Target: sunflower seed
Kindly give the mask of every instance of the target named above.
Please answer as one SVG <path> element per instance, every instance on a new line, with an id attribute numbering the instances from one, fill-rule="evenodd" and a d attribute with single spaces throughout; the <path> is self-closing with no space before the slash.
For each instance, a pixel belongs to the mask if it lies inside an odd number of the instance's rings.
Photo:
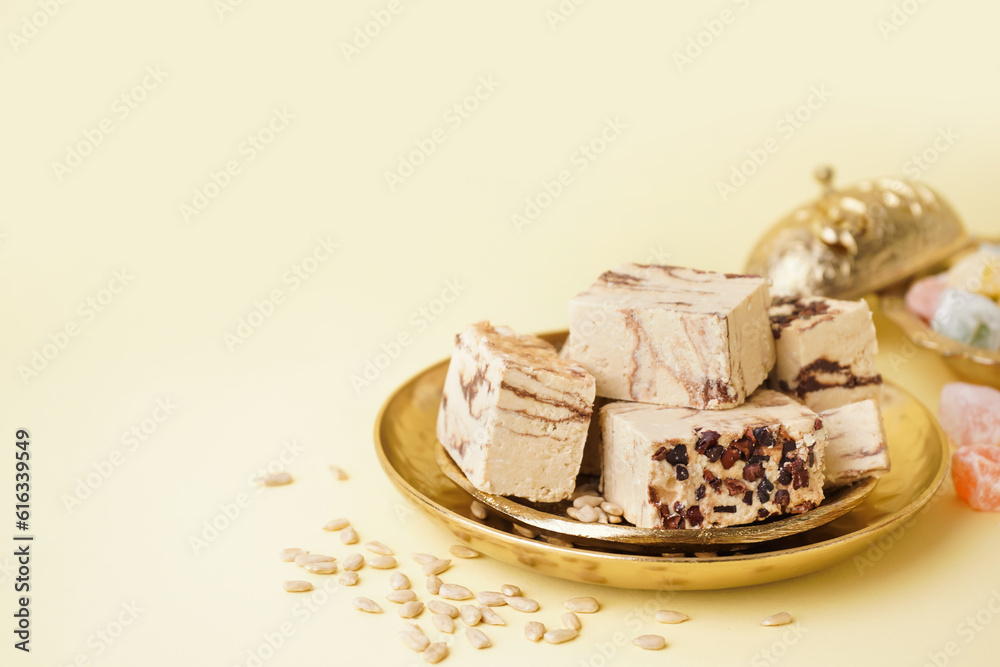
<path id="1" fill-rule="evenodd" d="M 328 522 L 323 526 L 323 530 L 328 531 L 338 531 L 342 530 L 350 525 L 349 519 L 344 518 L 338 518 L 332 520 Z"/>
<path id="2" fill-rule="evenodd" d="M 435 556 L 430 554 L 424 553 L 415 553 L 410 553 L 410 558 L 422 566 L 439 559 Z"/>
<path id="3" fill-rule="evenodd" d="M 289 472 L 278 472 L 276 473 L 270 473 L 256 479 L 257 484 L 266 487 L 271 487 L 285 485 L 292 483 L 293 479 Z"/>
<path id="4" fill-rule="evenodd" d="M 570 507 L 566 509 L 566 515 L 575 520 L 579 520 L 579 516 L 577 508 Z"/>
<path id="5" fill-rule="evenodd" d="M 421 655 L 424 661 L 430 664 L 436 664 L 445 658 L 448 654 L 448 648 L 446 644 L 442 642 L 433 642 L 428 647 Z"/>
<path id="6" fill-rule="evenodd" d="M 438 575 L 446 571 L 451 566 L 451 559 L 438 559 L 423 566 L 423 572 L 427 575 Z"/>
<path id="7" fill-rule="evenodd" d="M 460 545 L 456 544 L 449 547 L 449 552 L 454 556 L 458 558 L 470 559 L 478 557 L 481 553 L 464 545 Z"/>
<path id="8" fill-rule="evenodd" d="M 427 577 L 426 582 L 426 588 L 429 593 L 433 595 L 438 595 L 443 584 L 442 580 L 436 575 L 432 575 Z"/>
<path id="9" fill-rule="evenodd" d="M 314 574 L 332 574 L 337 572 L 337 564 L 331 561 L 329 562 L 308 563 L 301 566 L 307 571 Z"/>
<path id="10" fill-rule="evenodd" d="M 432 622 L 436 629 L 441 632 L 451 634 L 455 632 L 455 625 L 451 616 L 441 613 L 435 613 L 432 617 Z M 431 605 L 428 602 L 428 607 Z"/>
<path id="11" fill-rule="evenodd" d="M 430 642 L 426 635 L 415 629 L 400 631 L 398 634 L 403 644 L 408 648 L 416 652 L 421 652 L 429 646 Z"/>
<path id="12" fill-rule="evenodd" d="M 345 571 L 356 571 L 361 569 L 365 563 L 364 558 L 361 553 L 352 553 L 344 559 L 341 565 Z"/>
<path id="13" fill-rule="evenodd" d="M 482 618 L 482 622 L 488 625 L 496 626 L 505 625 L 505 620 L 489 606 L 482 606 L 479 608 Z"/>
<path id="14" fill-rule="evenodd" d="M 474 517 L 478 519 L 483 520 L 487 518 L 487 511 L 484 505 L 477 501 L 473 501 L 470 505 L 470 510 Z"/>
<path id="15" fill-rule="evenodd" d="M 522 596 L 522 591 L 518 586 L 507 584 L 505 584 L 500 587 L 500 591 L 504 596 L 517 597 Z"/>
<path id="16" fill-rule="evenodd" d="M 762 626 L 778 626 L 791 623 L 793 619 L 787 612 L 779 612 L 762 620 L 760 624 Z"/>
<path id="17" fill-rule="evenodd" d="M 573 502 L 573 507 L 579 509 L 587 506 L 592 507 L 598 506 L 606 500 L 603 497 L 594 495 L 584 495 L 576 498 Z"/>
<path id="18" fill-rule="evenodd" d="M 623 509 L 621 506 L 611 502 L 606 501 L 600 504 L 600 508 L 607 514 L 611 516 L 619 516 L 619 517 L 623 515 Z"/>
<path id="19" fill-rule="evenodd" d="M 390 587 L 394 590 L 411 589 L 411 583 L 408 577 L 401 572 L 396 571 L 389 578 Z"/>
<path id="20" fill-rule="evenodd" d="M 463 622 L 470 627 L 474 626 L 480 623 L 482 619 L 482 615 L 478 608 L 469 604 L 460 606 L 460 615 Z"/>
<path id="21" fill-rule="evenodd" d="M 309 564 L 325 562 L 335 562 L 336 558 L 327 555 L 303 553 L 296 556 L 293 561 L 296 565 L 303 566 Z"/>
<path id="22" fill-rule="evenodd" d="M 536 538 L 539 534 L 537 532 L 529 528 L 522 526 L 518 524 L 512 524 L 513 530 L 520 535 L 527 538 L 532 539 Z"/>
<path id="23" fill-rule="evenodd" d="M 605 524 L 609 523 L 609 516 L 604 510 L 599 507 L 595 507 L 594 510 L 598 518 L 598 522 Z"/>
<path id="24" fill-rule="evenodd" d="M 609 515 L 608 518 L 609 523 L 614 524 L 618 524 L 622 523 L 624 517 L 615 515 Z"/>
<path id="25" fill-rule="evenodd" d="M 365 548 L 373 553 L 386 556 L 393 556 L 394 554 L 393 550 L 383 543 L 376 541 L 371 541 L 365 544 Z"/>
<path id="26" fill-rule="evenodd" d="M 584 505 L 577 510 L 577 520 L 586 523 L 593 523 L 598 520 L 599 516 L 594 507 L 589 505 Z"/>
<path id="27" fill-rule="evenodd" d="M 469 642 L 474 648 L 479 649 L 487 648 L 492 645 L 490 640 L 487 635 L 477 628 L 470 627 L 465 630 L 466 637 Z"/>
<path id="28" fill-rule="evenodd" d="M 438 594 L 443 598 L 453 600 L 466 600 L 474 597 L 471 591 L 466 587 L 455 584 L 441 584 Z"/>
<path id="29" fill-rule="evenodd" d="M 399 616 L 403 618 L 413 618 L 418 616 L 424 611 L 424 603 L 415 600 L 413 601 L 405 602 L 399 607 L 398 612 Z"/>
<path id="30" fill-rule="evenodd" d="M 340 538 L 343 543 L 348 545 L 357 543 L 360 540 L 356 530 L 352 526 L 348 526 L 340 532 Z"/>
<path id="31" fill-rule="evenodd" d="M 647 650 L 660 650 L 666 647 L 666 641 L 663 636 L 652 634 L 647 634 L 635 638 L 632 643 L 638 647 Z"/>
<path id="32" fill-rule="evenodd" d="M 329 469 L 335 478 L 340 481 L 346 481 L 348 478 L 348 474 L 343 469 L 338 466 L 334 465 L 329 465 Z"/>
<path id="33" fill-rule="evenodd" d="M 395 558 L 391 556 L 377 556 L 366 560 L 369 566 L 376 569 L 392 569 L 397 567 L 397 562 Z"/>
<path id="34" fill-rule="evenodd" d="M 285 591 L 290 592 L 307 592 L 313 590 L 313 585 L 308 582 L 300 580 L 293 580 L 289 581 L 285 581 L 283 585 Z"/>
<path id="35" fill-rule="evenodd" d="M 356 571 L 346 571 L 339 577 L 338 582 L 340 585 L 347 586 L 353 586 L 357 584 L 359 579 L 359 576 Z"/>
<path id="36" fill-rule="evenodd" d="M 476 598 L 479 604 L 489 606 L 489 607 L 502 606 L 507 604 L 504 595 L 501 593 L 493 591 L 482 591 L 476 594 Z"/>
<path id="37" fill-rule="evenodd" d="M 567 612 L 560 617 L 565 627 L 578 632 L 581 630 L 582 626 L 580 619 L 574 612 Z"/>
<path id="38" fill-rule="evenodd" d="M 681 623 L 689 619 L 689 616 L 679 612 L 667 610 L 658 610 L 654 616 L 655 620 L 660 623 L 671 624 Z"/>
<path id="39" fill-rule="evenodd" d="M 288 548 L 281 551 L 279 555 L 279 559 L 284 562 L 294 562 L 295 558 L 300 555 L 308 553 L 304 550 L 297 548 Z"/>
<path id="40" fill-rule="evenodd" d="M 538 610 L 539 606 L 538 602 L 532 599 L 518 596 L 506 596 L 505 599 L 508 605 L 518 611 L 528 613 L 532 613 Z"/>
<path id="41" fill-rule="evenodd" d="M 539 622 L 531 621 L 526 624 L 524 630 L 525 637 L 531 641 L 536 642 L 541 640 L 545 633 L 545 626 Z"/>
<path id="42" fill-rule="evenodd" d="M 562 547 L 567 548 L 574 548 L 574 544 L 563 539 L 552 536 L 544 536 L 545 541 L 553 545 Z"/>
<path id="43" fill-rule="evenodd" d="M 407 589 L 396 590 L 389 593 L 386 597 L 387 600 L 394 603 L 401 604 L 417 600 L 417 596 L 414 591 Z"/>
<path id="44" fill-rule="evenodd" d="M 438 600 L 430 600 L 427 604 L 428 609 L 435 614 L 444 614 L 454 619 L 459 617 L 460 613 L 457 607 L 448 603 Z"/>
<path id="45" fill-rule="evenodd" d="M 382 607 L 368 597 L 358 597 L 353 599 L 352 604 L 358 610 L 369 613 L 382 613 Z"/>
<path id="46" fill-rule="evenodd" d="M 568 600 L 563 603 L 563 606 L 571 611 L 579 613 L 593 613 L 599 610 L 599 603 L 594 597 L 579 597 Z"/>
<path id="47" fill-rule="evenodd" d="M 543 637 L 546 642 L 552 644 L 560 644 L 575 638 L 579 635 L 576 631 L 566 628 L 561 628 L 548 631 L 544 633 Z"/>

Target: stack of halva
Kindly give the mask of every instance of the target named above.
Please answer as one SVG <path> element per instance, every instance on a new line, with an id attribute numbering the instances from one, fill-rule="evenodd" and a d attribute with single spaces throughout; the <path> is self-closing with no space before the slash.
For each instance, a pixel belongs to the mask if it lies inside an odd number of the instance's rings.
<path id="1" fill-rule="evenodd" d="M 774 516 L 807 512 L 822 503 L 826 490 L 888 472 L 889 460 L 878 404 L 881 379 L 873 361 L 878 348 L 868 304 L 814 297 L 771 300 L 765 278 L 666 266 L 624 264 L 601 275 L 595 283 L 569 301 L 569 336 L 559 352 L 546 341 L 482 321 L 458 334 L 445 382 L 437 426 L 438 440 L 476 488 L 486 493 L 515 496 L 538 502 L 556 502 L 572 496 L 579 473 L 599 474 L 603 497 L 624 509 L 624 518 L 638 527 L 667 529 L 708 528 L 746 524 Z"/>

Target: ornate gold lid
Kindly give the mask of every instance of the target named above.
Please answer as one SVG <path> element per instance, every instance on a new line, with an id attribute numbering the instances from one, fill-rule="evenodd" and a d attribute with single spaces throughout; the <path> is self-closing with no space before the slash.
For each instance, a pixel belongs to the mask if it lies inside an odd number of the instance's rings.
<path id="1" fill-rule="evenodd" d="M 772 280 L 772 295 L 789 296 L 816 294 L 848 299 L 858 298 L 902 280 L 945 259 L 968 243 L 968 236 L 963 223 L 949 203 L 923 183 L 887 177 L 867 180 L 839 189 L 833 187 L 833 169 L 821 166 L 814 174 L 824 190 L 819 198 L 796 209 L 767 232 L 752 251 L 745 272 L 767 276 Z"/>

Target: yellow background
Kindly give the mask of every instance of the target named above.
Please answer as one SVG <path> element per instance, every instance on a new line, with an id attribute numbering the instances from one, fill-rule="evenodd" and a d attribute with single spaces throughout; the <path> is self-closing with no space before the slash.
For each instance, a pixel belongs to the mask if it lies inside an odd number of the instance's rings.
<path id="1" fill-rule="evenodd" d="M 482 317 L 529 332 L 565 327 L 567 299 L 616 262 L 655 261 L 732 271 L 740 268 L 752 243 L 777 217 L 817 192 L 810 173 L 819 162 L 835 165 L 839 181 L 913 172 L 913 155 L 937 156 L 917 174 L 949 198 L 975 232 L 995 234 L 1000 5 L 986 2 L 708 2 L 400 2 L 388 23 L 347 61 L 343 47 L 390 2 L 230 2 L 172 2 L 0 0 L 0 234 L 4 446 L 0 458 L 1 540 L 11 535 L 14 430 L 30 429 L 33 468 L 32 654 L 12 650 L 13 559 L 0 554 L 4 665 L 247 665 L 247 653 L 288 622 L 292 632 L 265 665 L 420 663 L 394 636 L 395 613 L 372 618 L 349 608 L 353 595 L 384 596 L 383 574 L 365 571 L 360 587 L 313 597 L 284 594 L 280 582 L 302 574 L 275 558 L 280 548 L 298 546 L 342 556 L 351 551 L 319 527 L 334 516 L 350 516 L 365 539 L 380 539 L 399 551 L 446 552 L 451 536 L 405 506 L 376 465 L 370 431 L 378 407 L 394 386 L 448 353 L 452 335 Z M 456 564 L 449 578 L 477 589 L 515 582 L 544 605 L 539 619 L 556 626 L 562 599 L 595 594 L 605 606 L 576 641 L 562 646 L 530 645 L 521 635 L 522 616 L 507 611 L 508 627 L 489 631 L 496 647 L 475 654 L 459 634 L 447 664 L 604 664 L 602 651 L 617 633 L 662 632 L 671 645 L 659 655 L 618 647 L 607 664 L 923 664 L 955 642 L 948 664 L 993 665 L 1000 643 L 1000 622 L 982 610 L 1000 587 L 998 516 L 969 511 L 948 486 L 906 531 L 865 557 L 798 580 L 739 590 L 658 594 L 576 585 L 481 559 Z M 933 409 L 948 371 L 922 352 L 901 365 L 883 355 L 882 370 Z M 519 233 L 511 218 L 565 169 L 570 177 L 559 196 Z M 769 140 L 779 148 L 724 202 L 716 185 Z M 259 493 L 247 480 L 283 453 L 296 484 Z M 393 190 L 384 175 L 431 136 L 445 139 Z M 350 379 L 402 334 L 408 342 L 370 384 L 356 390 Z M 276 289 L 284 299 L 239 345 L 225 339 Z M 232 160 L 239 170 L 197 216 L 181 212 Z M 152 417 L 158 400 L 176 403 L 174 412 L 129 450 L 122 435 Z M 298 286 L 288 273 L 312 254 L 320 237 L 340 246 Z M 242 498 L 239 514 L 203 548 L 192 548 L 193 538 Z M 597 159 L 580 162 L 580 146 L 598 138 L 609 119 L 621 128 Z M 758 626 L 759 619 L 782 609 L 795 615 L 801 638 Z M 95 639 L 134 602 L 142 610 L 111 644 Z M 685 625 L 653 627 L 648 610 L 674 608 L 693 616 Z M 113 469 L 79 505 L 66 502 L 97 468 Z M 878 318 L 882 352 L 906 352 L 894 327 Z M 451 280 L 459 296 L 424 319 Z M 276 110 L 294 116 L 272 137 L 265 132 Z M 76 150 L 89 153 L 69 172 L 54 165 Z M 992 624 L 969 634 L 966 616 L 989 615 Z M 46 350 L 50 357 L 36 376 L 22 370 Z M 343 465 L 352 479 L 335 483 L 328 463 Z M 272 142 L 254 152 L 243 142 L 258 134 Z M 813 89 L 830 97 L 802 112 Z M 785 115 L 808 116 L 789 136 Z M 461 119 L 448 110 L 462 103 L 478 107 Z"/>

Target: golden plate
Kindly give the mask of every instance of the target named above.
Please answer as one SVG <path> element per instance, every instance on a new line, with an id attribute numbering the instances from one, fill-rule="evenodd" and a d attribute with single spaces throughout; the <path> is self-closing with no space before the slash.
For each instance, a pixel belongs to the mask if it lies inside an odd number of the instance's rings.
<path id="1" fill-rule="evenodd" d="M 945 262 L 879 295 L 879 303 L 886 316 L 901 328 L 905 336 L 917 346 L 933 351 L 942 356 L 951 368 L 965 380 L 980 384 L 985 384 L 1000 388 L 1000 352 L 995 352 L 971 346 L 938 333 L 906 308 L 904 300 L 906 291 L 915 279 L 943 271 L 976 249 L 980 243 L 976 242 L 961 252 L 954 255 Z M 1000 239 L 986 240 L 994 244 L 1000 243 Z"/>
<path id="2" fill-rule="evenodd" d="M 881 478 L 872 492 L 851 512 L 815 529 L 750 547 L 746 552 L 716 557 L 661 557 L 619 553 L 599 548 L 567 548 L 514 534 L 510 520 L 493 513 L 483 522 L 470 515 L 470 495 L 446 477 L 435 460 L 435 424 L 448 363 L 446 359 L 425 370 L 398 388 L 385 402 L 376 420 L 374 433 L 377 457 L 388 477 L 406 499 L 455 534 L 462 541 L 486 555 L 545 574 L 570 580 L 639 589 L 685 590 L 718 589 L 761 584 L 803 575 L 828 567 L 859 552 L 919 510 L 932 497 L 944 479 L 948 464 L 948 444 L 933 416 L 911 395 L 889 382 L 883 386 L 882 410 L 892 459 L 892 471 Z"/>
<path id="3" fill-rule="evenodd" d="M 666 551 L 730 550 L 742 546 L 786 537 L 829 523 L 855 508 L 875 487 L 877 480 L 870 478 L 828 493 L 821 506 L 805 513 L 748 525 L 721 528 L 672 530 L 640 528 L 634 526 L 579 522 L 557 513 L 570 503 L 535 505 L 520 500 L 481 492 L 472 485 L 441 444 L 437 443 L 434 448 L 435 460 L 448 478 L 486 506 L 514 521 L 544 534 L 560 538 L 576 544 L 612 550 L 660 554 Z"/>

